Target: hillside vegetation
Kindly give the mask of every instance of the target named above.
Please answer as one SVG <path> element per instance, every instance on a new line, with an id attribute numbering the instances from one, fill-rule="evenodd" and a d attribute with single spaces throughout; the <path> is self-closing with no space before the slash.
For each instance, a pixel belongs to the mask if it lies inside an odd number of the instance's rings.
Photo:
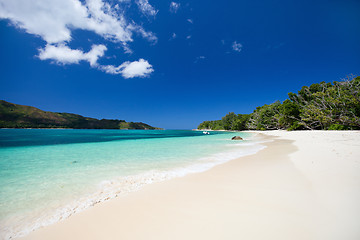
<path id="1" fill-rule="evenodd" d="M 202 122 L 197 129 L 228 130 L 273 130 L 277 129 L 298 130 L 351 130 L 360 129 L 360 76 L 357 77 L 349 77 L 339 82 L 336 81 L 332 83 L 321 82 L 310 86 L 305 86 L 297 93 L 288 93 L 289 98 L 282 102 L 278 101 L 271 104 L 258 107 L 250 114 L 239 114 L 229 113 L 220 120 Z"/>
<path id="2" fill-rule="evenodd" d="M 158 129 L 141 122 L 127 122 L 123 120 L 102 119 L 100 120 L 93 118 L 84 117 L 80 115 L 68 113 L 62 113 L 43 111 L 37 108 L 29 106 L 15 104 L 1 100 L 0 101 L 0 128 L 63 128 L 86 129 Z"/>

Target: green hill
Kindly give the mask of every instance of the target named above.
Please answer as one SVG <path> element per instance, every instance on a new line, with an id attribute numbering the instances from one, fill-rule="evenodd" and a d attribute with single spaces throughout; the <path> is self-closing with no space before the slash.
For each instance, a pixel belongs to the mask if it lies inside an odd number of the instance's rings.
<path id="1" fill-rule="evenodd" d="M 0 100 L 0 128 L 63 128 L 86 129 L 159 129 L 141 122 L 127 122 L 123 120 L 102 119 L 100 120 L 93 118 L 84 117 L 80 115 L 68 113 L 61 113 L 44 111 L 34 107 L 15 104 Z"/>

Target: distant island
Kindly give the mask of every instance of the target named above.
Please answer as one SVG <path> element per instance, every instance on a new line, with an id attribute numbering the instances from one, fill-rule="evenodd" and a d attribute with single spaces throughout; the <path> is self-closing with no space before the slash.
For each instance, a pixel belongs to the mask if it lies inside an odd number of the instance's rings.
<path id="1" fill-rule="evenodd" d="M 280 129 L 293 130 L 360 130 L 360 76 L 351 76 L 339 82 L 336 81 L 332 83 L 323 82 L 309 86 L 304 86 L 297 94 L 289 92 L 289 98 L 282 102 L 278 101 L 271 104 L 258 107 L 250 114 L 237 114 L 231 112 L 224 116 L 221 120 L 207 121 L 202 122 L 197 129 L 226 130 L 276 130 Z"/>
<path id="2" fill-rule="evenodd" d="M 44 111 L 31 106 L 20 105 L 0 100 L 0 128 L 61 128 L 84 129 L 150 129 L 148 130 L 160 129 L 141 122 L 126 122 L 125 120 L 101 119 L 102 120 L 82 116 L 77 114 L 67 113 L 63 113 Z"/>

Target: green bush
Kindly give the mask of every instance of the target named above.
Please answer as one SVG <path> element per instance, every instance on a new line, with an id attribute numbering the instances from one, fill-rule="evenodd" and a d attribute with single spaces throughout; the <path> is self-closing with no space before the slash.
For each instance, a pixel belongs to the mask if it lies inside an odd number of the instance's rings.
<path id="1" fill-rule="evenodd" d="M 331 124 L 333 125 L 329 126 L 328 130 L 349 130 L 349 127 L 348 127 L 344 125 L 336 124 Z"/>

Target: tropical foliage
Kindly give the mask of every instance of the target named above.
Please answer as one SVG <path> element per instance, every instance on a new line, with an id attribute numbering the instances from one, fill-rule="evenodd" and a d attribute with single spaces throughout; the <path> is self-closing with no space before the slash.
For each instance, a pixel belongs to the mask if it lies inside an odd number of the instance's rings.
<path id="1" fill-rule="evenodd" d="M 245 130 L 246 128 L 246 124 L 250 116 L 249 114 L 235 114 L 232 112 L 222 118 L 222 120 L 209 121 L 205 121 L 198 126 L 198 129 L 203 129 L 222 130 Z"/>
<path id="2" fill-rule="evenodd" d="M 328 83 L 324 82 L 313 84 L 310 86 L 305 86 L 297 93 L 288 93 L 289 98 L 282 102 L 278 101 L 271 104 L 258 107 L 250 115 L 229 113 L 220 120 L 214 121 L 205 121 L 198 126 L 199 129 L 228 130 L 243 130 L 247 129 L 254 130 L 267 130 L 282 129 L 293 130 L 306 129 L 313 130 L 317 129 L 334 130 L 345 130 L 360 129 L 360 76 L 356 77 L 348 77 L 339 82 Z"/>

